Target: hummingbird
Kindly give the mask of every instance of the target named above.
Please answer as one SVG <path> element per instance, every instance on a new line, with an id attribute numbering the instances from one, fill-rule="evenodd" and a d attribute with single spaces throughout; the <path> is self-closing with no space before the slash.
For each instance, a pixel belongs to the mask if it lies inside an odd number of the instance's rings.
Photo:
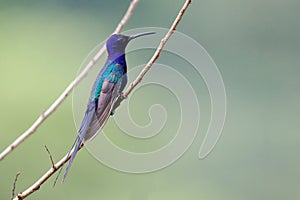
<path id="1" fill-rule="evenodd" d="M 143 36 L 153 34 L 156 32 L 145 32 L 129 36 L 121 34 L 114 34 L 110 36 L 106 42 L 106 47 L 108 54 L 107 59 L 103 67 L 100 71 L 93 85 L 88 102 L 86 110 L 75 141 L 69 153 L 70 153 L 75 145 L 75 147 L 63 177 L 62 182 L 64 182 L 76 155 L 81 145 L 93 139 L 105 125 L 109 117 L 114 114 L 114 112 L 117 106 L 116 101 L 122 99 L 122 92 L 127 83 L 127 66 L 125 56 L 125 49 L 129 42 L 134 39 Z M 59 177 L 60 171 L 58 175 Z"/>

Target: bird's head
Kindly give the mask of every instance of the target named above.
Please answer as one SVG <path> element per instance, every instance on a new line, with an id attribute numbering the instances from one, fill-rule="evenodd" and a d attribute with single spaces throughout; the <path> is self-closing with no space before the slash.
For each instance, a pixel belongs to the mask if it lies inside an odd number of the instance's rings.
<path id="1" fill-rule="evenodd" d="M 114 34 L 110 36 L 106 43 L 106 47 L 109 55 L 114 55 L 114 54 L 119 56 L 125 54 L 125 49 L 128 43 L 135 38 L 147 35 L 153 34 L 156 32 L 143 32 L 145 33 L 141 33 L 130 36 L 125 35 L 121 34 Z"/>

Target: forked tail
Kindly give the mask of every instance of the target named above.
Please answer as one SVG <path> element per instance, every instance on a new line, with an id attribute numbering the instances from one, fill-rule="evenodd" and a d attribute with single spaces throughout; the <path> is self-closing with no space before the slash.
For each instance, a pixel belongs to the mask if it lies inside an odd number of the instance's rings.
<path id="1" fill-rule="evenodd" d="M 81 141 L 80 137 L 77 137 L 76 141 L 77 141 L 74 151 L 73 150 L 72 155 L 70 159 L 67 167 L 62 180 L 62 184 L 64 182 L 66 178 L 71 166 L 78 151 L 82 143 L 82 139 Z"/>
<path id="2" fill-rule="evenodd" d="M 65 173 L 62 181 L 63 183 L 64 181 L 65 180 L 72 163 L 80 147 L 82 142 L 79 136 L 77 136 L 68 153 L 66 157 L 67 159 L 72 152 L 72 154 L 71 159 L 70 159 Z M 53 187 L 55 186 L 58 179 L 63 169 L 63 165 L 59 171 L 58 175 L 56 177 L 54 182 Z M 75 147 L 74 151 L 73 152 L 74 145 Z M 75 145 L 76 143 L 76 147 Z"/>

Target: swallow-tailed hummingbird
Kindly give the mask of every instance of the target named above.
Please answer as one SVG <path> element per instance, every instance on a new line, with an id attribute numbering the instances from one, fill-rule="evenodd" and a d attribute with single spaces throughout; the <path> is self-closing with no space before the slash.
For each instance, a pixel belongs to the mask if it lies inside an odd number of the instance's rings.
<path id="1" fill-rule="evenodd" d="M 84 117 L 82 121 L 75 141 L 70 151 L 75 147 L 70 159 L 63 178 L 62 183 L 65 180 L 76 155 L 81 145 L 93 139 L 97 134 L 103 127 L 108 120 L 109 116 L 113 114 L 116 107 L 114 105 L 118 98 L 122 98 L 122 92 L 124 88 L 127 83 L 127 67 L 125 57 L 125 49 L 129 42 L 134 39 L 143 36 L 156 33 L 154 32 L 144 32 L 132 36 L 128 36 L 121 34 L 114 34 L 110 36 L 106 42 L 106 47 L 108 54 L 107 59 L 103 67 L 100 71 L 95 81 L 91 91 Z"/>

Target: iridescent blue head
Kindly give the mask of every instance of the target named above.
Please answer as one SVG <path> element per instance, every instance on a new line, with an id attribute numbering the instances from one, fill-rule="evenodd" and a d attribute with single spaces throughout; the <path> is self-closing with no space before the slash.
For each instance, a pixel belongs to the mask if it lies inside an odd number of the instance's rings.
<path id="1" fill-rule="evenodd" d="M 145 33 L 140 33 L 135 35 L 129 36 L 124 35 L 120 34 L 114 34 L 110 36 L 106 43 L 106 47 L 110 58 L 111 57 L 116 58 L 124 54 L 125 54 L 125 49 L 128 43 L 133 39 L 143 36 L 153 34 L 156 32 L 143 32 Z"/>

